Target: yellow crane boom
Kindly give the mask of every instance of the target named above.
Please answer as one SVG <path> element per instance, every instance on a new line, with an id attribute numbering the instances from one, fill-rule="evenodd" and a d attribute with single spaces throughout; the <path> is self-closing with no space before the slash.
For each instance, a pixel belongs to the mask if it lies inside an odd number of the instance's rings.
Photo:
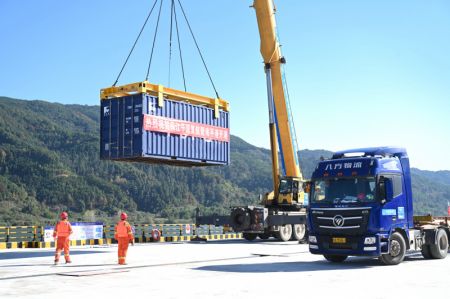
<path id="1" fill-rule="evenodd" d="M 307 205 L 303 188 L 303 178 L 299 166 L 296 148 L 295 137 L 289 106 L 285 95 L 283 82 L 282 65 L 285 61 L 281 54 L 280 47 L 277 37 L 276 30 L 275 13 L 273 0 L 254 0 L 252 7 L 255 9 L 261 42 L 260 49 L 265 65 L 269 112 L 269 123 L 272 159 L 272 168 L 274 192 L 269 192 L 263 198 L 262 205 L 236 206 L 231 208 L 230 223 L 235 231 L 242 232 L 245 239 L 250 241 L 256 238 L 266 239 L 272 236 L 282 241 L 295 240 L 302 241 L 306 235 L 306 209 Z"/>
<path id="2" fill-rule="evenodd" d="M 284 61 L 281 52 L 276 33 L 275 11 L 272 0 L 254 0 L 253 6 L 256 12 L 257 19 L 261 43 L 260 50 L 267 70 L 270 70 L 271 86 L 273 96 L 273 100 L 278 128 L 279 139 L 281 151 L 287 177 L 297 177 L 302 179 L 302 175 L 297 161 L 293 138 L 289 122 L 288 110 L 284 91 L 282 78 L 281 65 Z M 277 149 L 275 145 L 277 138 L 271 142 L 273 157 L 278 158 Z"/>

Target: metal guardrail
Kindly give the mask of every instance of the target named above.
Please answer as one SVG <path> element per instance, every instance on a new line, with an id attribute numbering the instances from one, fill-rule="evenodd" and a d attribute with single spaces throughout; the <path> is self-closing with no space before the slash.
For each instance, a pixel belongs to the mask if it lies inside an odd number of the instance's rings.
<path id="1" fill-rule="evenodd" d="M 157 241 L 185 241 L 190 240 L 195 236 L 200 236 L 206 239 L 215 240 L 240 238 L 242 235 L 234 233 L 229 227 L 210 225 L 180 224 L 132 224 L 136 242 L 150 242 L 154 241 L 152 233 L 155 229 L 158 230 L 161 238 Z M 11 248 L 46 248 L 54 246 L 54 242 L 44 242 L 44 226 L 0 226 L 0 249 Z M 103 238 L 94 240 L 72 240 L 71 245 L 87 245 L 108 244 L 115 243 L 114 236 L 114 225 L 103 225 Z"/>
<path id="2" fill-rule="evenodd" d="M 0 228 L 0 242 L 28 242 L 37 241 L 40 237 L 43 232 L 42 228 L 38 226 L 6 226 Z"/>

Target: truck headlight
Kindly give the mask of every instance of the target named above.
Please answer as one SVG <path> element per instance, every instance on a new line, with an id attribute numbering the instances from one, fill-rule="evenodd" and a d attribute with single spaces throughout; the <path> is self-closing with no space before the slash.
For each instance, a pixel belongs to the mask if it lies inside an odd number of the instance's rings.
<path id="1" fill-rule="evenodd" d="M 376 237 L 366 237 L 364 241 L 364 244 L 371 245 L 371 244 L 375 244 L 376 242 Z"/>
<path id="2" fill-rule="evenodd" d="M 317 243 L 317 239 L 316 236 L 309 236 L 309 243 Z"/>

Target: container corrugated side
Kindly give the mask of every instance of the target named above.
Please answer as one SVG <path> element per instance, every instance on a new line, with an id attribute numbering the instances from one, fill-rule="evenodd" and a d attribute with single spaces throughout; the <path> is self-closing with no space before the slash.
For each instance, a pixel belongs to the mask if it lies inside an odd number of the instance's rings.
<path id="1" fill-rule="evenodd" d="M 218 118 L 214 118 L 214 109 L 205 106 L 195 105 L 185 102 L 164 99 L 164 105 L 159 107 L 157 98 L 147 94 L 137 94 L 105 100 L 101 101 L 101 144 L 100 157 L 103 159 L 165 164 L 171 164 L 184 166 L 229 165 L 230 152 L 229 147 L 229 113 L 221 110 Z"/>

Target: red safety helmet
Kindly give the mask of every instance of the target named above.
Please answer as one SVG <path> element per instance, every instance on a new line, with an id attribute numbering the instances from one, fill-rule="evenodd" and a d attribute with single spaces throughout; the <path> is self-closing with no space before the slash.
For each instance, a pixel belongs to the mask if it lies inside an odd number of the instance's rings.
<path id="1" fill-rule="evenodd" d="M 66 212 L 62 212 L 60 215 L 61 220 L 67 219 L 68 217 L 68 213 Z"/>
<path id="2" fill-rule="evenodd" d="M 122 220 L 126 220 L 128 216 L 127 215 L 125 212 L 122 212 L 120 215 L 120 219 Z"/>

